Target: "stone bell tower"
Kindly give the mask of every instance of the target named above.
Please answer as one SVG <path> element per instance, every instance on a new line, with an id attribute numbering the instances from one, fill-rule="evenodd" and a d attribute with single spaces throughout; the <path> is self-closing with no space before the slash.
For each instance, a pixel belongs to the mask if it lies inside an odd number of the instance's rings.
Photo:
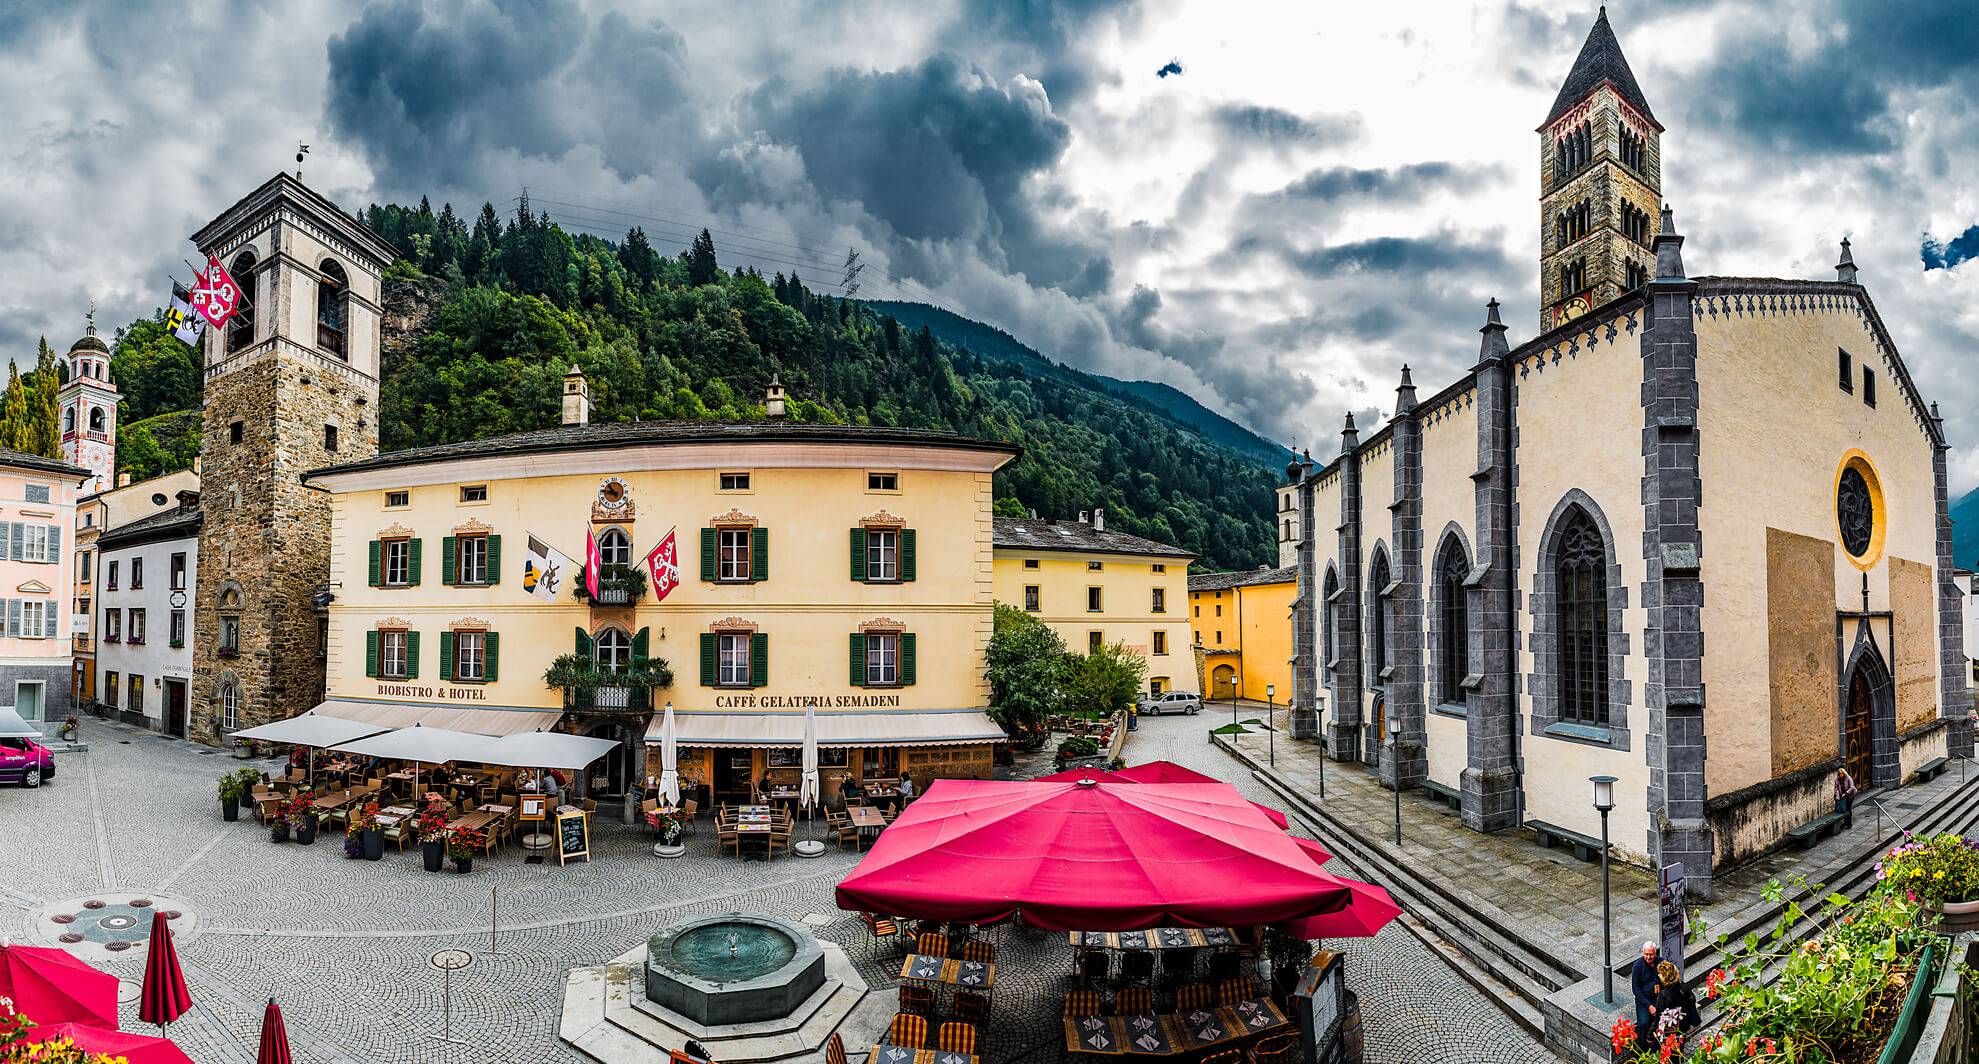
<path id="1" fill-rule="evenodd" d="M 309 470 L 377 454 L 382 272 L 396 256 L 391 246 L 299 179 L 281 174 L 257 188 L 191 237 L 203 256 L 217 257 L 242 290 L 239 313 L 226 327 L 206 329 L 203 351 L 202 519 L 197 572 L 190 733 L 202 742 L 221 743 L 230 732 L 296 715 L 317 705 L 324 689 L 324 653 L 319 634 L 319 596 L 335 594 L 328 585 L 330 514 L 328 496 L 304 487 L 299 477 Z"/>

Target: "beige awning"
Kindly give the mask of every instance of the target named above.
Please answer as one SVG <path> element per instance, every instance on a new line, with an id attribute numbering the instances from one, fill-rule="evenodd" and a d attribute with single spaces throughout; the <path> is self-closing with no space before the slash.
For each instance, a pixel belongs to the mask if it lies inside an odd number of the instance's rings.
<path id="1" fill-rule="evenodd" d="M 982 710 L 900 710 L 815 713 L 820 747 L 883 747 L 979 744 L 1003 741 L 1007 736 Z M 677 743 L 683 747 L 802 747 L 805 715 L 800 712 L 697 711 L 675 709 Z M 656 717 L 649 723 L 646 742 L 659 744 L 661 721 Z"/>
<path id="2" fill-rule="evenodd" d="M 313 713 L 378 726 L 381 730 L 407 728 L 416 725 L 496 737 L 551 728 L 561 719 L 562 711 L 501 707 L 467 707 L 450 704 L 429 704 L 364 700 L 332 699 L 321 703 Z"/>

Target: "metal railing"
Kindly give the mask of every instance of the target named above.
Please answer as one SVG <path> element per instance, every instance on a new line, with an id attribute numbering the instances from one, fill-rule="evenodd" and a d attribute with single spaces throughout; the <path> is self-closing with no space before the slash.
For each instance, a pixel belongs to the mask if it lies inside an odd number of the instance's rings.
<path id="1" fill-rule="evenodd" d="M 595 686 L 565 689 L 565 709 L 570 710 L 581 710 L 611 712 L 651 712 L 651 689 L 640 687 Z"/>

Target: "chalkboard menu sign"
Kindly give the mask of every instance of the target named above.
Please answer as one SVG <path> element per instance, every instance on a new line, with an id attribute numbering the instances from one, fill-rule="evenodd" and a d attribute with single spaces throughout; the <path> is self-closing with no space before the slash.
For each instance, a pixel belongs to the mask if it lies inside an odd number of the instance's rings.
<path id="1" fill-rule="evenodd" d="M 578 858 L 588 861 L 588 817 L 581 809 L 557 813 L 555 838 L 560 866 Z"/>

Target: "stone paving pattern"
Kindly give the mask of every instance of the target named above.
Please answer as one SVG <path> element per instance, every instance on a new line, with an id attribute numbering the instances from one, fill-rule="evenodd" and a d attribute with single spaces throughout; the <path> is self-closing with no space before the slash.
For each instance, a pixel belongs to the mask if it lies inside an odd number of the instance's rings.
<path id="1" fill-rule="evenodd" d="M 818 934 L 845 947 L 876 992 L 890 995 L 897 981 L 875 964 L 862 923 L 834 906 L 832 888 L 859 860 L 852 852 L 748 864 L 715 855 L 705 821 L 684 860 L 656 860 L 644 833 L 605 816 L 593 821 L 591 863 L 527 865 L 515 851 L 477 861 L 471 875 L 425 874 L 415 853 L 390 851 L 381 863 L 347 861 L 335 832 L 310 847 L 275 845 L 251 818 L 227 825 L 214 798 L 214 777 L 241 764 L 205 749 L 106 722 L 89 721 L 89 753 L 64 754 L 56 781 L 37 791 L 0 788 L 0 852 L 20 855 L 0 878 L 0 934 L 31 941 L 35 912 L 45 904 L 111 890 L 167 893 L 198 914 L 198 931 L 179 945 L 197 1007 L 167 1032 L 200 1064 L 252 1064 L 263 1006 L 271 994 L 283 1005 L 298 1064 L 578 1062 L 587 1059 L 555 1038 L 564 972 L 603 963 L 672 921 L 710 912 L 753 909 L 797 921 L 813 913 L 829 918 Z M 1344 944 L 1349 985 L 1361 995 L 1369 1064 L 1477 1064 L 1552 1060 L 1400 927 Z M 991 1062 L 1060 1060 L 1054 1018 L 1070 958 L 1061 935 L 1007 928 L 1003 932 L 995 1012 L 984 1053 Z M 1167 758 L 1232 780 L 1250 798 L 1269 801 L 1269 792 L 1205 739 L 1212 716 L 1144 720 L 1126 748 L 1132 762 Z M 473 966 L 452 978 L 454 1046 L 440 1041 L 442 979 L 427 958 L 444 947 L 475 951 Z M 135 949 L 100 963 L 135 986 L 145 954 Z M 499 955 L 487 954 L 490 890 L 500 887 Z M 127 1029 L 140 1030 L 133 992 L 122 1016 Z M 1049 760 L 1032 760 L 1018 772 L 1048 771 Z"/>

